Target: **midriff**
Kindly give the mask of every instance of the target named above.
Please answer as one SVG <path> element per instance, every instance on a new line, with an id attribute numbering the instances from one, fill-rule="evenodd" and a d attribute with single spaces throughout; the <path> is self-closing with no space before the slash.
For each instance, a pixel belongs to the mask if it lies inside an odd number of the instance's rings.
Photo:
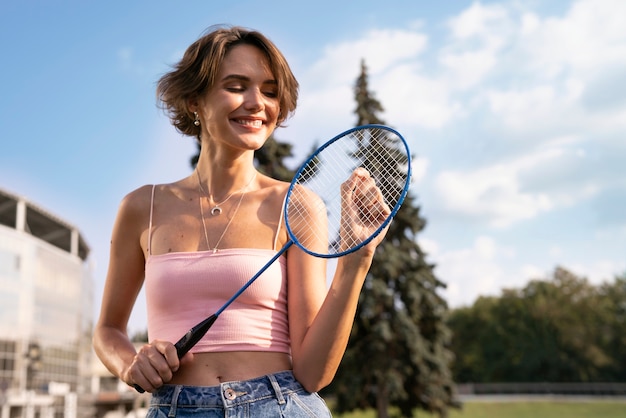
<path id="1" fill-rule="evenodd" d="M 273 373 L 292 369 L 291 359 L 288 354 L 275 352 L 260 352 L 240 351 L 238 352 L 225 352 L 195 353 L 192 362 L 184 364 L 174 375 L 172 380 L 167 384 L 175 384 L 197 386 L 215 386 L 225 382 L 246 380 Z"/>

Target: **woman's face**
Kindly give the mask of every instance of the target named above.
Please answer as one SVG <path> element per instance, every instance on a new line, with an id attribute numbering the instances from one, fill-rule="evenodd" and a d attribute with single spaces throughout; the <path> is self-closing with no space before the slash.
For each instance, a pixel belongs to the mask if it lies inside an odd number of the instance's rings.
<path id="1" fill-rule="evenodd" d="M 232 147 L 253 150 L 260 148 L 275 129 L 279 112 L 279 101 L 277 97 L 277 83 L 264 53 L 255 46 L 244 44 L 233 47 L 224 58 L 214 85 L 204 96 L 199 98 L 197 109 L 191 109 L 198 112 L 202 129 L 202 138 L 221 142 Z"/>

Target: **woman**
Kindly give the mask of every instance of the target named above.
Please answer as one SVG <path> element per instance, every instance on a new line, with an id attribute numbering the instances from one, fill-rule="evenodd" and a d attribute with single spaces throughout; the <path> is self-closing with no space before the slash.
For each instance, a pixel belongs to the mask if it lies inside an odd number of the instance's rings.
<path id="1" fill-rule="evenodd" d="M 201 151 L 195 171 L 187 177 L 169 184 L 144 186 L 128 194 L 121 203 L 112 234 L 109 265 L 99 321 L 95 327 L 94 344 L 97 354 L 109 370 L 129 385 L 138 385 L 153 394 L 149 416 L 299 416 L 331 416 L 317 392 L 331 382 L 346 348 L 360 292 L 376 247 L 384 234 L 356 252 L 340 258 L 329 290 L 326 284 L 326 263 L 293 246 L 223 312 L 204 338 L 179 361 L 174 344 L 189 328 L 216 310 L 289 240 L 281 213 L 289 185 L 256 172 L 252 155 L 295 110 L 298 84 L 281 52 L 261 33 L 236 27 L 213 29 L 191 45 L 175 68 L 160 79 L 157 94 L 177 130 L 201 141 Z M 126 332 L 127 322 L 144 280 L 146 286 L 149 343 L 136 351 Z M 369 180 L 367 173 L 358 169 L 344 185 L 346 191 Z"/>

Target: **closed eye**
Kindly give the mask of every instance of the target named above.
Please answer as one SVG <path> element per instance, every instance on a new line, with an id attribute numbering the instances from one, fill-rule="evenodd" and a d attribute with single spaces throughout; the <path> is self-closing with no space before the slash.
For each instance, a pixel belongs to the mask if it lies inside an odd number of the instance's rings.
<path id="1" fill-rule="evenodd" d="M 242 86 L 228 86 L 224 89 L 230 92 L 241 92 L 245 91 L 245 88 Z"/>
<path id="2" fill-rule="evenodd" d="M 275 98 L 278 96 L 277 91 L 274 87 L 273 89 L 264 91 L 263 92 L 264 95 L 270 98 Z"/>
<path id="3" fill-rule="evenodd" d="M 222 82 L 225 89 L 230 92 L 239 93 L 246 91 L 250 84 L 252 84 L 252 80 L 248 77 L 242 75 L 232 74 L 223 78 Z M 264 96 L 271 98 L 276 98 L 278 95 L 277 90 L 277 84 L 276 80 L 271 79 L 263 81 L 261 85 L 261 91 Z"/>

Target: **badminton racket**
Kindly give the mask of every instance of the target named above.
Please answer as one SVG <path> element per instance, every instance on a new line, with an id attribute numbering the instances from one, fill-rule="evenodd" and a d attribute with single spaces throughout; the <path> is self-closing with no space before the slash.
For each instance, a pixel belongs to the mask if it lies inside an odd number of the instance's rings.
<path id="1" fill-rule="evenodd" d="M 411 155 L 405 139 L 395 130 L 387 126 L 370 124 L 356 127 L 339 134 L 316 150 L 299 168 L 289 186 L 284 207 L 284 219 L 289 238 L 286 244 L 216 312 L 193 327 L 175 345 L 178 357 L 182 358 L 207 332 L 223 311 L 236 299 L 269 267 L 294 244 L 313 257 L 334 258 L 354 252 L 366 245 L 385 229 L 399 209 L 408 192 L 411 175 Z M 136 391 L 143 392 L 142 388 L 135 384 Z"/>

